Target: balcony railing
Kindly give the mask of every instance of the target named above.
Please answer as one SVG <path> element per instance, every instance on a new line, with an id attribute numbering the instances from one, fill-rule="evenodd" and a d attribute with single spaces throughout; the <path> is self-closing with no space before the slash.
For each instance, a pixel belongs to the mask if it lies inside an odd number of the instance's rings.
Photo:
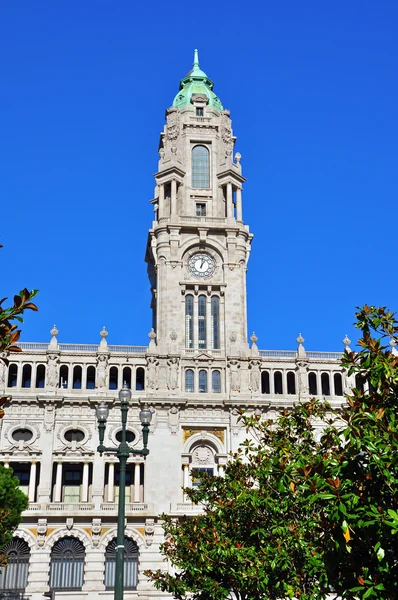
<path id="1" fill-rule="evenodd" d="M 78 344 L 62 343 L 58 345 L 58 349 L 62 351 L 71 352 L 98 352 L 99 344 Z M 108 345 L 107 350 L 112 353 L 125 354 L 141 354 L 147 352 L 148 348 L 147 346 L 135 346 L 113 345 Z M 18 344 L 22 350 L 27 351 L 48 350 L 49 348 L 47 343 L 22 342 Z"/>

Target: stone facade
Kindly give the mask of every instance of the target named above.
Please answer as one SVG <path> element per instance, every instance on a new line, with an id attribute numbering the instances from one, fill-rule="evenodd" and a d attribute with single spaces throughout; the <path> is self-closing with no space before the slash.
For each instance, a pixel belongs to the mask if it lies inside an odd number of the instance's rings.
<path id="1" fill-rule="evenodd" d="M 209 101 L 210 82 L 196 64 L 181 84 L 188 80 L 193 91 L 184 105 L 182 96 L 166 113 L 166 125 L 160 137 L 159 160 L 154 200 L 155 218 L 149 231 L 146 258 L 152 294 L 152 326 L 147 347 L 108 345 L 105 327 L 98 345 L 59 343 L 55 325 L 49 343 L 22 343 L 23 353 L 11 356 L 8 368 L 0 358 L 0 395 L 8 395 L 5 416 L 0 422 L 0 460 L 15 470 L 30 500 L 15 536 L 27 542 L 30 550 L 26 595 L 34 600 L 41 600 L 49 588 L 51 553 L 56 541 L 73 537 L 84 545 L 84 575 L 81 590 L 57 590 L 56 598 L 112 599 L 114 592 L 105 589 L 105 550 L 116 535 L 117 511 L 117 462 L 113 454 L 99 455 L 95 409 L 101 400 L 111 407 L 104 444 L 116 446 L 121 428 L 118 391 L 125 380 L 133 391 L 128 423 L 132 447 L 142 448 L 139 408 L 145 401 L 153 411 L 146 462 L 139 455 L 130 457 L 126 514 L 126 535 L 138 546 L 138 582 L 135 590 L 125 591 L 125 599 L 159 597 L 142 573 L 148 568 L 167 568 L 158 551 L 164 535 L 158 518 L 162 511 L 176 516 L 195 513 L 198 509 L 187 502 L 181 487 L 195 484 L 195 476 L 202 468 L 222 476 L 229 455 L 245 439 L 236 414 L 240 408 L 271 416 L 277 410 L 314 395 L 327 396 L 337 406 L 354 383 L 339 367 L 341 353 L 305 352 L 303 338 L 299 334 L 296 351 L 258 350 L 256 335 L 247 340 L 246 295 L 246 269 L 253 237 L 242 215 L 242 188 L 244 181 L 238 152 L 233 157 L 235 140 L 228 110 L 217 109 L 220 100 Z"/>

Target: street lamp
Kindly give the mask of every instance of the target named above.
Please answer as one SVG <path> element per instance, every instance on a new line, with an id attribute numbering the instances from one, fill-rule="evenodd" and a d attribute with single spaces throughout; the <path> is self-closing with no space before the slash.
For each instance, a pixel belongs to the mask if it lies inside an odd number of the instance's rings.
<path id="1" fill-rule="evenodd" d="M 120 464 L 118 521 L 117 530 L 116 563 L 115 582 L 115 589 L 114 600 L 123 600 L 124 574 L 125 503 L 126 463 L 130 454 L 141 455 L 145 458 L 150 453 L 147 447 L 149 431 L 149 427 L 152 416 L 152 412 L 146 405 L 140 410 L 139 415 L 142 427 L 143 435 L 143 448 L 139 450 L 130 448 L 126 440 L 126 433 L 127 415 L 131 396 L 131 392 L 128 388 L 125 382 L 119 393 L 122 427 L 122 438 L 118 447 L 107 448 L 103 443 L 105 434 L 106 424 L 109 414 L 109 408 L 103 401 L 96 409 L 96 414 L 98 422 L 99 436 L 99 445 L 97 449 L 101 456 L 103 452 L 108 452 L 116 454 Z"/>

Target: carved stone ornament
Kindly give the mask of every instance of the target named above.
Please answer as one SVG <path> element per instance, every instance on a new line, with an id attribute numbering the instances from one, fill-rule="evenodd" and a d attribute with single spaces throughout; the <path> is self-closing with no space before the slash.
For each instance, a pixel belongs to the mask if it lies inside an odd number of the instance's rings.
<path id="1" fill-rule="evenodd" d="M 44 415 L 44 425 L 45 431 L 49 432 L 53 430 L 55 421 L 55 408 L 53 404 L 48 404 L 48 402 L 45 406 Z"/>
<path id="2" fill-rule="evenodd" d="M 230 343 L 235 343 L 237 340 L 237 336 L 235 332 L 232 332 L 229 337 L 229 340 L 232 342 Z"/>
<path id="3" fill-rule="evenodd" d="M 66 527 L 69 531 L 70 530 L 73 528 L 74 520 L 72 517 L 68 517 L 66 520 Z"/>
<path id="4" fill-rule="evenodd" d="M 37 531 L 38 537 L 38 545 L 41 549 L 45 544 L 45 540 L 47 532 L 47 527 L 48 527 L 46 518 L 40 518 L 42 519 L 38 519 Z"/>
<path id="5" fill-rule="evenodd" d="M 175 391 L 178 387 L 178 377 L 179 365 L 179 361 L 177 357 L 171 357 L 167 362 L 168 367 L 167 378 L 167 386 L 170 391 Z"/>
<path id="6" fill-rule="evenodd" d="M 170 334 L 170 338 L 172 341 L 176 341 L 178 337 L 176 331 L 174 330 L 172 330 Z"/>
<path id="7" fill-rule="evenodd" d="M 241 381 L 240 366 L 239 361 L 235 360 L 236 359 L 231 359 L 228 364 L 230 371 L 230 387 L 232 392 L 240 392 L 241 385 Z"/>
<path id="8" fill-rule="evenodd" d="M 176 406 L 172 406 L 169 411 L 168 416 L 168 424 L 172 435 L 176 435 L 178 431 L 179 427 L 179 412 L 177 407 Z"/>
<path id="9" fill-rule="evenodd" d="M 145 522 L 145 539 L 146 547 L 152 546 L 155 529 L 155 523 L 153 518 L 147 518 Z"/>
<path id="10" fill-rule="evenodd" d="M 158 360 L 154 357 L 147 357 L 147 389 L 152 390 L 156 390 L 158 386 Z"/>
<path id="11" fill-rule="evenodd" d="M 230 125 L 230 120 L 227 115 L 223 115 L 222 119 L 221 130 L 221 134 L 222 140 L 224 144 L 225 150 L 225 157 L 231 156 L 233 149 L 234 144 L 232 135 L 232 131 Z"/>
<path id="12" fill-rule="evenodd" d="M 93 518 L 92 521 L 92 543 L 95 548 L 99 546 L 100 537 L 102 525 L 101 524 L 101 518 Z"/>
<path id="13" fill-rule="evenodd" d="M 254 360 L 249 363 L 250 376 L 250 388 L 253 393 L 255 393 L 259 391 L 260 387 L 260 361 L 258 360 Z"/>
<path id="14" fill-rule="evenodd" d="M 173 141 L 177 139 L 179 135 L 180 130 L 179 117 L 179 111 L 174 111 L 169 114 L 167 118 L 166 139 L 169 141 Z"/>
<path id="15" fill-rule="evenodd" d="M 107 376 L 108 358 L 108 354 L 98 354 L 97 358 L 96 373 L 96 385 L 97 389 L 107 389 Z"/>
<path id="16" fill-rule="evenodd" d="M 194 465 L 213 464 L 214 460 L 213 454 L 209 447 L 202 445 L 203 446 L 196 447 L 192 454 L 192 462 Z"/>
<path id="17" fill-rule="evenodd" d="M 55 353 L 49 353 L 47 357 L 47 387 L 53 389 L 58 388 L 59 382 L 59 364 L 60 358 L 59 354 Z"/>

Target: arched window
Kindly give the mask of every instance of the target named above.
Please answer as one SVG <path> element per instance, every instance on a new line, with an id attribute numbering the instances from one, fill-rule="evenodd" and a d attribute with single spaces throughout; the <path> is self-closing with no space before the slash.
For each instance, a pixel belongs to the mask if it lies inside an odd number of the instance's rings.
<path id="1" fill-rule="evenodd" d="M 205 370 L 200 370 L 199 373 L 199 392 L 202 393 L 207 393 L 208 389 L 207 378 L 207 371 Z"/>
<path id="2" fill-rule="evenodd" d="M 69 369 L 67 365 L 63 365 L 60 367 L 59 384 L 59 388 L 63 389 L 68 387 L 68 381 Z"/>
<path id="3" fill-rule="evenodd" d="M 267 371 L 262 371 L 261 374 L 261 393 L 264 394 L 270 394 L 270 383 L 269 372 Z"/>
<path id="4" fill-rule="evenodd" d="M 82 588 L 84 571 L 85 550 L 81 541 L 73 537 L 65 537 L 54 544 L 51 554 L 50 571 L 50 588 L 54 590 L 78 590 Z"/>
<path id="5" fill-rule="evenodd" d="M 221 393 L 221 375 L 220 371 L 216 370 L 212 372 L 212 389 L 213 393 Z"/>
<path id="6" fill-rule="evenodd" d="M 198 299 L 198 348 L 203 349 L 207 348 L 206 329 L 207 331 L 206 307 L 206 296 L 200 295 Z"/>
<path id="7" fill-rule="evenodd" d="M 287 375 L 287 392 L 292 395 L 296 394 L 295 374 L 292 372 L 288 372 Z"/>
<path id="8" fill-rule="evenodd" d="M 194 371 L 191 369 L 187 369 L 185 373 L 185 391 L 188 392 L 194 392 Z"/>
<path id="9" fill-rule="evenodd" d="M 317 380 L 316 373 L 312 372 L 308 374 L 308 378 L 309 392 L 311 396 L 315 396 L 318 394 L 317 385 Z"/>
<path id="10" fill-rule="evenodd" d="M 96 374 L 95 367 L 93 366 L 89 366 L 87 367 L 86 380 L 86 389 L 95 389 L 95 384 Z"/>
<path id="11" fill-rule="evenodd" d="M 24 591 L 28 581 L 28 572 L 30 556 L 30 549 L 27 543 L 21 538 L 16 537 L 0 551 L 7 556 L 7 567 L 2 567 L 0 570 L 0 590 Z"/>
<path id="12" fill-rule="evenodd" d="M 31 386 L 31 375 L 32 369 L 31 365 L 27 364 L 26 363 L 23 367 L 22 376 L 22 387 L 25 388 L 30 388 Z"/>
<path id="13" fill-rule="evenodd" d="M 185 342 L 186 348 L 193 348 L 193 295 L 190 294 L 185 297 L 185 336 L 186 340 Z"/>
<path id="14" fill-rule="evenodd" d="M 134 388 L 138 391 L 141 391 L 145 389 L 145 371 L 143 367 L 138 367 L 136 371 L 136 388 Z"/>
<path id="15" fill-rule="evenodd" d="M 215 350 L 220 348 L 220 330 L 219 307 L 219 296 L 212 296 L 211 301 L 211 319 L 212 341 L 212 346 Z"/>
<path id="16" fill-rule="evenodd" d="M 198 145 L 193 148 L 192 153 L 192 188 L 210 188 L 210 159 L 209 150 L 204 146 Z"/>
<path id="17" fill-rule="evenodd" d="M 73 389 L 81 389 L 82 385 L 82 367 L 78 365 L 74 367 L 73 372 Z"/>
<path id="18" fill-rule="evenodd" d="M 109 375 L 109 388 L 110 390 L 114 390 L 118 389 L 118 368 L 114 366 L 110 368 Z"/>
<path id="19" fill-rule="evenodd" d="M 131 389 L 131 385 L 132 375 L 131 367 L 124 367 L 123 370 L 123 385 L 125 382 L 127 386 L 130 390 Z"/>
<path id="20" fill-rule="evenodd" d="M 343 391 L 342 378 L 341 373 L 335 373 L 334 376 L 334 385 L 335 395 L 338 396 L 343 396 Z"/>
<path id="21" fill-rule="evenodd" d="M 18 366 L 15 364 L 11 364 L 9 365 L 8 376 L 8 387 L 15 387 L 17 386 Z"/>
<path id="22" fill-rule="evenodd" d="M 40 364 L 37 366 L 36 373 L 36 388 L 44 388 L 45 386 L 45 371 L 46 373 L 45 365 Z"/>
<path id="23" fill-rule="evenodd" d="M 321 377 L 322 395 L 325 396 L 330 396 L 330 383 L 329 374 L 327 373 L 322 373 Z"/>
<path id="24" fill-rule="evenodd" d="M 362 394 L 364 393 L 365 383 L 365 379 L 362 375 L 358 374 L 355 377 L 355 386 Z"/>
<path id="25" fill-rule="evenodd" d="M 274 374 L 274 390 L 275 394 L 282 394 L 283 392 L 282 377 L 282 373 L 278 371 L 277 370 Z"/>
<path id="26" fill-rule="evenodd" d="M 136 543 L 132 540 L 125 537 L 124 546 L 124 589 L 135 590 L 138 582 L 138 548 Z M 116 559 L 116 554 L 117 540 L 113 539 L 108 545 L 105 552 L 105 587 L 108 591 L 114 589 L 115 583 Z"/>

